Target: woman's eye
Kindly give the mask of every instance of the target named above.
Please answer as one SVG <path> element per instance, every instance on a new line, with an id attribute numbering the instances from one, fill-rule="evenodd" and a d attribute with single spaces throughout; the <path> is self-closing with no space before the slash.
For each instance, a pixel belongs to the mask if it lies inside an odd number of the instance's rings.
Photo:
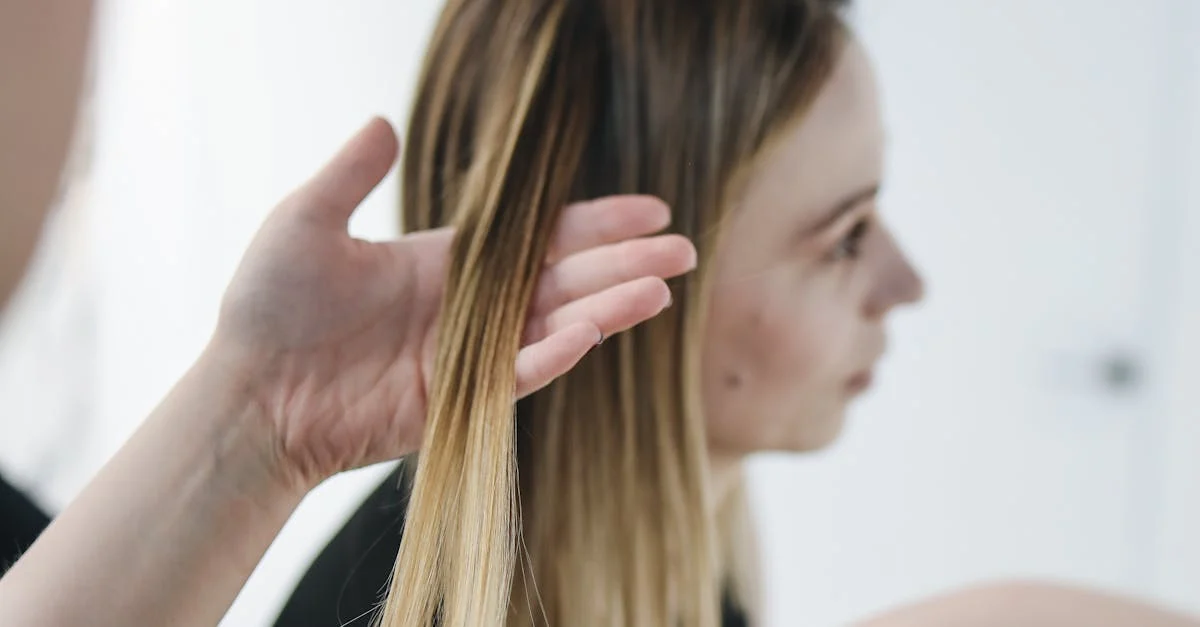
<path id="1" fill-rule="evenodd" d="M 855 259 L 859 256 L 860 252 L 861 243 L 869 228 L 869 222 L 865 219 L 857 222 L 835 246 L 830 252 L 829 257 L 830 261 L 835 262 Z"/>

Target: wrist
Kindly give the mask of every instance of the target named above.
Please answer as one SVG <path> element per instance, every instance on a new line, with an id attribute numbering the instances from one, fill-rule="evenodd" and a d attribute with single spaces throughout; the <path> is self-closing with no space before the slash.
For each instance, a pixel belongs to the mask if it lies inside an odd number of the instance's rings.
<path id="1" fill-rule="evenodd" d="M 269 426 L 248 388 L 248 371 L 228 353 L 214 347 L 207 349 L 136 432 L 5 577 L 0 592 L 5 608 L 27 622 L 110 625 L 145 624 L 217 624 L 307 490 L 288 480 L 273 450 Z"/>
<path id="2" fill-rule="evenodd" d="M 270 370 L 269 361 L 222 340 L 214 339 L 205 349 L 187 378 L 190 385 L 194 385 L 201 396 L 220 408 L 215 412 L 217 422 L 205 436 L 213 452 L 213 467 L 220 479 L 239 494 L 259 502 L 298 501 L 320 482 L 296 472 L 291 468 L 282 446 L 277 420 L 272 415 L 270 397 L 263 393 Z"/>

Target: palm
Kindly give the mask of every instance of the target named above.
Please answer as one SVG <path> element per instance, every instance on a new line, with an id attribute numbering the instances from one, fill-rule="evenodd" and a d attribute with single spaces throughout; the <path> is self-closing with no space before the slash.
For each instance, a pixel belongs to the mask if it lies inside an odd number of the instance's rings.
<path id="1" fill-rule="evenodd" d="M 372 243 L 350 238 L 344 229 L 350 212 L 389 168 L 395 153 L 394 137 L 371 126 L 312 182 L 282 204 L 257 236 L 227 293 L 222 313 L 221 334 L 271 365 L 254 383 L 278 434 L 281 451 L 300 474 L 315 477 L 400 456 L 418 449 L 423 429 L 447 255 L 454 235 L 448 228 L 413 234 L 392 242 Z M 642 237 L 665 226 L 669 215 L 660 202 L 627 196 L 568 207 L 552 240 L 552 252 L 537 289 L 518 363 L 518 394 L 528 394 L 571 368 L 601 336 L 615 333 L 657 314 L 670 298 L 662 279 L 687 271 L 695 261 L 690 243 L 678 236 Z"/>

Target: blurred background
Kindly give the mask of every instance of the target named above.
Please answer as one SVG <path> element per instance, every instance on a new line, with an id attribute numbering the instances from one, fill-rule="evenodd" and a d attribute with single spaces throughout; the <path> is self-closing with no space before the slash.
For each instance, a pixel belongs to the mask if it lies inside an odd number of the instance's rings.
<path id="1" fill-rule="evenodd" d="M 844 439 L 823 454 L 756 459 L 753 489 L 763 535 L 769 625 L 835 625 L 951 588 L 986 580 L 1032 577 L 1089 584 L 1200 612 L 1200 399 L 1192 386 L 1200 376 L 1200 0 L 859 0 L 854 19 L 881 73 L 890 136 L 889 173 L 883 209 L 929 283 L 926 303 L 899 316 L 878 385 L 856 409 Z M 441 3 L 436 0 L 110 1 L 104 6 L 97 48 L 96 81 L 75 177 L 41 250 L 33 275 L 0 327 L 0 467 L 53 511 L 62 507 L 125 439 L 196 356 L 212 328 L 223 287 L 264 214 L 373 114 L 383 114 L 402 128 L 425 41 Z M 385 465 L 328 480 L 302 504 L 223 623 L 235 626 L 268 625 L 304 568 L 359 500 L 388 470 Z M 351 223 L 355 235 L 383 239 L 396 233 L 396 182 L 391 176 Z"/>

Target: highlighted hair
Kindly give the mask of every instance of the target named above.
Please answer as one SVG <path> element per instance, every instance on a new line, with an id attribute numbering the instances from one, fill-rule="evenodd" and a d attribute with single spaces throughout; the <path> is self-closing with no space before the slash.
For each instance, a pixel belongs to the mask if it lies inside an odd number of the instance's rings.
<path id="1" fill-rule="evenodd" d="M 748 553 L 719 520 L 742 520 L 742 504 L 715 504 L 707 486 L 707 446 L 698 380 L 707 287 L 704 261 L 714 253 L 721 220 L 746 169 L 774 136 L 803 113 L 831 70 L 844 29 L 834 0 L 448 0 L 434 33 L 416 95 L 403 162 L 403 221 L 407 230 L 457 226 L 446 284 L 424 446 L 417 463 L 402 544 L 381 619 L 383 626 L 612 625 L 717 625 L 723 585 L 741 593 L 740 604 L 752 608 Z M 674 308 L 598 347 L 567 375 L 513 407 L 516 358 L 531 298 L 560 210 L 571 202 L 620 192 L 660 196 L 674 209 L 673 229 L 691 237 L 700 251 L 700 271 L 672 282 Z"/>

